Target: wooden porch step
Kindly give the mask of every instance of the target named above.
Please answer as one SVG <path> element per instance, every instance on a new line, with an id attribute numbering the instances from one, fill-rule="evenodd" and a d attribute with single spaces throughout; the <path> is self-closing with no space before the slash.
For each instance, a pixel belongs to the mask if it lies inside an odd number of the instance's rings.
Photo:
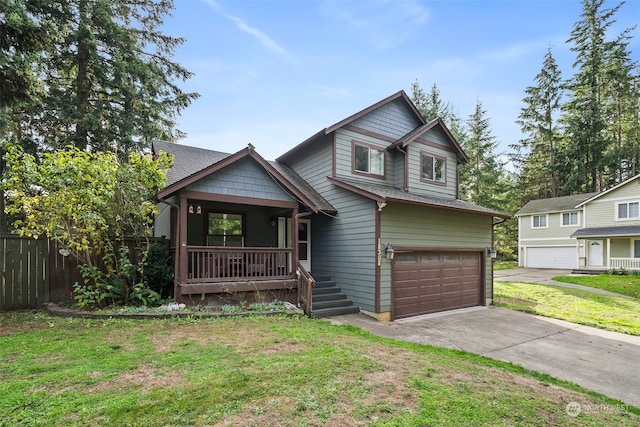
<path id="1" fill-rule="evenodd" d="M 352 301 L 348 297 L 331 277 L 326 275 L 314 275 L 315 283 L 312 293 L 312 304 L 310 316 L 318 318 L 356 313 L 360 311 L 359 307 L 355 306 Z"/>
<path id="2" fill-rule="evenodd" d="M 334 316 L 359 313 L 360 311 L 359 307 L 355 306 L 350 306 L 348 307 L 341 307 L 327 308 L 315 310 L 312 310 L 311 317 L 318 318 L 322 318 Z"/>

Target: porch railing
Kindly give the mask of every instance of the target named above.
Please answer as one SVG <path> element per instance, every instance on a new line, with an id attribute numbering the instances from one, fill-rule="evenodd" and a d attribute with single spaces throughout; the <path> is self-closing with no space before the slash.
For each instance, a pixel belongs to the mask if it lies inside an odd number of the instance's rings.
<path id="1" fill-rule="evenodd" d="M 639 270 L 640 270 L 640 258 L 615 258 L 611 257 L 610 260 L 610 267 L 613 269 Z"/>
<path id="2" fill-rule="evenodd" d="M 205 246 L 187 246 L 187 266 L 188 270 L 187 283 L 207 283 L 252 280 L 267 280 L 290 279 L 295 277 L 292 265 L 293 249 L 287 248 L 239 247 L 238 248 Z"/>
<path id="3" fill-rule="evenodd" d="M 313 286 L 315 285 L 315 281 L 313 278 L 302 265 L 298 262 L 297 268 L 298 280 L 298 297 L 300 306 L 304 309 L 306 315 L 310 315 L 311 311 L 312 303 L 312 298 Z"/>

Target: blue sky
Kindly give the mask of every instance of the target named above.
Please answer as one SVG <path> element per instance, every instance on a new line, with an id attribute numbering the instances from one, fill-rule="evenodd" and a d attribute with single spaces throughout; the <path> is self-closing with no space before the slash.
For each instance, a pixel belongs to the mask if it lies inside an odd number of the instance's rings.
<path id="1" fill-rule="evenodd" d="M 565 42 L 582 11 L 580 0 L 435 0 L 277 0 L 175 0 L 175 11 L 165 21 L 164 32 L 186 38 L 186 43 L 178 48 L 174 59 L 196 75 L 180 87 L 202 94 L 177 119 L 177 127 L 188 134 L 180 143 L 226 152 L 236 152 L 251 142 L 261 155 L 271 161 L 316 132 L 400 90 L 410 93 L 411 83 L 417 80 L 426 91 L 436 84 L 443 100 L 450 103 L 458 115 L 465 119 L 473 113 L 477 100 L 481 101 L 491 122 L 492 133 L 500 143 L 499 151 L 504 152 L 521 137 L 516 120 L 521 108 L 524 88 L 533 85 L 549 45 L 566 79 L 573 74 L 574 56 Z M 640 19 L 640 0 L 629 0 L 618 13 L 613 34 L 637 24 Z M 640 30 L 636 29 L 630 49 L 636 61 L 640 61 Z M 604 6 L 611 7 L 618 3 L 609 1 Z"/>

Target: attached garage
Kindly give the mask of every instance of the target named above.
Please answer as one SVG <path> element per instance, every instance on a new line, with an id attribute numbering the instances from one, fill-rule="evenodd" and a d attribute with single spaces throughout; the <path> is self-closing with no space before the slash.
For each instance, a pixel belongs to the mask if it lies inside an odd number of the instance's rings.
<path id="1" fill-rule="evenodd" d="M 573 269 L 577 267 L 577 263 L 576 246 L 559 246 L 553 247 L 549 247 L 529 247 L 525 248 L 525 252 L 526 262 L 525 267 L 532 268 L 542 268 Z"/>
<path id="2" fill-rule="evenodd" d="M 481 263 L 482 257 L 480 252 L 411 252 L 409 253 L 397 253 L 393 261 L 392 273 L 393 279 L 393 315 L 394 319 L 467 307 L 482 305 L 483 284 Z"/>

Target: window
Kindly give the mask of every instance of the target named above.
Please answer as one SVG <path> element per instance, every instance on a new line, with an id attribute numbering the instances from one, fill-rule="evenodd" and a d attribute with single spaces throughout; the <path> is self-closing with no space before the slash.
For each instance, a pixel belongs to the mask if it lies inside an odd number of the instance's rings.
<path id="1" fill-rule="evenodd" d="M 239 247 L 244 246 L 244 223 L 242 214 L 211 212 L 208 215 L 207 245 L 212 246 L 224 246 Z"/>
<path id="2" fill-rule="evenodd" d="M 639 202 L 627 202 L 625 203 L 619 203 L 617 206 L 617 220 L 635 219 L 640 218 L 640 207 Z"/>
<path id="3" fill-rule="evenodd" d="M 443 184 L 446 180 L 446 159 L 435 157 L 431 155 L 422 153 L 421 158 L 421 179 L 428 181 L 435 181 Z"/>
<path id="4" fill-rule="evenodd" d="M 384 151 L 375 147 L 359 143 L 354 142 L 353 149 L 353 169 L 357 172 L 380 176 L 384 175 Z"/>
<path id="5" fill-rule="evenodd" d="M 579 222 L 578 216 L 578 212 L 568 212 L 566 213 L 562 213 L 562 220 L 561 225 L 564 226 L 577 226 Z"/>
<path id="6" fill-rule="evenodd" d="M 633 243 L 633 257 L 636 258 L 640 258 L 640 240 L 634 240 Z"/>
<path id="7" fill-rule="evenodd" d="M 532 228 L 547 228 L 547 215 L 533 215 L 532 218 Z"/>

